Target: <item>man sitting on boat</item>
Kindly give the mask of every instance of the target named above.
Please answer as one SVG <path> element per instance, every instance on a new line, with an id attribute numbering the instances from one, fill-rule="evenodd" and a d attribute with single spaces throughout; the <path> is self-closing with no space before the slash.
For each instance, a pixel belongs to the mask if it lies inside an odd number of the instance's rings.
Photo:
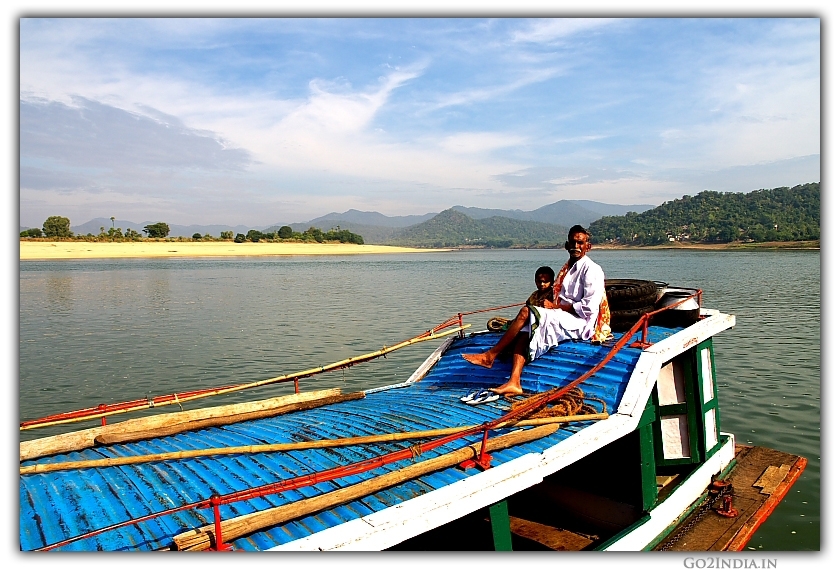
<path id="1" fill-rule="evenodd" d="M 522 308 L 505 333 L 493 347 L 483 353 L 462 355 L 470 363 L 489 368 L 504 349 L 513 343 L 513 366 L 509 380 L 501 386 L 489 389 L 494 393 L 504 395 L 522 394 L 520 379 L 523 367 L 561 342 L 568 340 L 592 340 L 601 343 L 610 336 L 609 311 L 606 298 L 604 273 L 601 267 L 585 254 L 591 249 L 590 236 L 586 229 L 578 224 L 570 229 L 565 247 L 569 254 L 569 259 L 559 271 L 554 284 L 554 300 L 544 300 L 542 307 L 527 305 Z"/>

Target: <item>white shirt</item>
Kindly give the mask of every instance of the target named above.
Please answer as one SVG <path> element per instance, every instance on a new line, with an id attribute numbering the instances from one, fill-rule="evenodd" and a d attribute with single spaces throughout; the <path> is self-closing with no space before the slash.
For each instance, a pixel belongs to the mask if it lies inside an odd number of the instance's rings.
<path id="1" fill-rule="evenodd" d="M 580 321 L 579 328 L 581 338 L 589 340 L 593 336 L 598 317 L 600 304 L 605 292 L 605 277 L 602 268 L 586 255 L 580 259 L 569 269 L 564 278 L 558 295 L 555 299 L 555 303 L 561 300 L 571 304 Z"/>

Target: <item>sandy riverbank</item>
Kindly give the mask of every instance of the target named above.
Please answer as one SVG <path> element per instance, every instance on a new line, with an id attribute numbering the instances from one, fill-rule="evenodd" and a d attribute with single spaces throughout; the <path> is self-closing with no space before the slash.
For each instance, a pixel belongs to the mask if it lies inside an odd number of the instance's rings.
<path id="1" fill-rule="evenodd" d="M 270 256 L 332 255 L 378 254 L 387 253 L 427 253 L 433 251 L 448 251 L 374 245 L 302 243 L 277 243 L 192 242 L 164 241 L 118 242 L 48 241 L 29 241 L 21 240 L 20 245 L 20 260 L 45 260 L 123 258 L 209 257 Z"/>

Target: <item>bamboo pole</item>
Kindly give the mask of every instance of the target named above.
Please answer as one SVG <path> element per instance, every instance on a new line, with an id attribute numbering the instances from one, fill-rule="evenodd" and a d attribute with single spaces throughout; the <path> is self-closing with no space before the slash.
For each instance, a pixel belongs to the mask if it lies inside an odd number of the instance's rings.
<path id="1" fill-rule="evenodd" d="M 466 447 L 342 489 L 266 510 L 221 521 L 222 539 L 228 542 L 253 532 L 300 518 L 309 514 L 334 507 L 416 478 L 426 474 L 459 464 L 467 460 L 477 457 L 481 447 L 481 442 Z M 508 434 L 488 440 L 486 450 L 490 452 L 542 438 L 556 431 L 559 425 L 547 425 Z M 175 550 L 205 550 L 211 547 L 216 541 L 214 525 L 207 525 L 175 536 L 173 539 Z"/>
<path id="2" fill-rule="evenodd" d="M 329 389 L 292 394 L 251 402 L 211 407 L 196 410 L 158 414 L 150 417 L 139 418 L 69 433 L 41 438 L 20 443 L 20 461 L 37 458 L 58 453 L 64 453 L 94 446 L 96 437 L 105 435 L 147 430 L 199 420 L 273 409 L 294 403 L 321 400 L 341 394 L 340 388 Z"/>
<path id="3" fill-rule="evenodd" d="M 348 394 L 341 394 L 320 399 L 293 403 L 270 409 L 191 421 L 148 430 L 99 435 L 94 440 L 97 445 L 109 445 L 133 442 L 148 439 L 167 436 L 188 431 L 220 426 L 270 417 L 287 413 L 305 410 L 341 402 L 361 399 L 365 397 L 365 392 L 355 392 Z"/>
<path id="4" fill-rule="evenodd" d="M 221 455 L 282 452 L 297 450 L 328 448 L 376 443 L 383 443 L 444 436 L 475 427 L 474 425 L 409 432 L 399 432 L 366 436 L 288 443 L 213 448 L 162 453 L 54 463 L 44 463 L 20 467 L 20 475 L 54 472 L 62 470 L 111 467 L 158 461 L 186 459 L 215 455 Z M 568 416 L 562 416 L 523 420 L 510 424 L 501 424 L 497 429 L 505 427 L 521 427 L 607 419 L 609 414 L 603 413 Z"/>
<path id="5" fill-rule="evenodd" d="M 226 394 L 274 383 L 301 378 L 348 366 L 382 356 L 394 351 L 417 343 L 440 338 L 470 328 L 470 323 L 426 336 L 418 336 L 396 344 L 376 351 L 342 360 L 326 365 L 258 381 L 221 388 L 189 396 L 148 404 L 134 406 L 127 408 L 90 414 L 83 417 L 63 419 L 28 425 L 20 426 L 20 431 L 95 419 L 113 415 L 143 410 L 153 407 L 161 407 L 176 404 L 180 405 L 187 402 L 207 397 Z"/>

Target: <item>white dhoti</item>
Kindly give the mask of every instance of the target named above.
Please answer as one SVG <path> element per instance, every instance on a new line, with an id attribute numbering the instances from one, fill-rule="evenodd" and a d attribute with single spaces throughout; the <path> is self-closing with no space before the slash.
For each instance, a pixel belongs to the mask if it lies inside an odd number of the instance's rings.
<path id="1" fill-rule="evenodd" d="M 520 330 L 529 334 L 529 362 L 533 361 L 561 342 L 568 340 L 577 340 L 582 338 L 588 321 L 561 309 L 548 309 L 529 305 L 530 313 L 529 323 Z"/>

